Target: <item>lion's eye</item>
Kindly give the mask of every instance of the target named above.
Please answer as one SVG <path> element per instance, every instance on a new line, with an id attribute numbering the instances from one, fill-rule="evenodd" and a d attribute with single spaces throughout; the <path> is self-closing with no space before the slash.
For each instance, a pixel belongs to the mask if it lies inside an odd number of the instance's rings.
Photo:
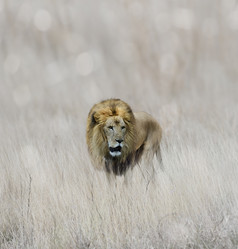
<path id="1" fill-rule="evenodd" d="M 127 127 L 123 126 L 121 128 L 122 130 L 126 128 Z"/>
<path id="2" fill-rule="evenodd" d="M 113 126 L 108 126 L 108 129 L 113 130 Z"/>

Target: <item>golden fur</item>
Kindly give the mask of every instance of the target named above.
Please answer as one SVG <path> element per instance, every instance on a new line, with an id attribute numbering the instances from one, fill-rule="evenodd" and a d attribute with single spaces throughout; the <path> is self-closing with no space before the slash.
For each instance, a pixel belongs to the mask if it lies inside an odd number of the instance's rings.
<path id="1" fill-rule="evenodd" d="M 162 135 L 162 131 L 160 126 L 154 118 L 148 114 L 143 112 L 133 113 L 129 105 L 121 100 L 119 99 L 109 99 L 94 105 L 90 110 L 87 121 L 87 143 L 90 156 L 95 167 L 106 170 L 108 173 L 112 172 L 116 175 L 121 175 L 125 173 L 130 166 L 133 166 L 140 161 L 142 155 L 146 155 L 149 160 L 155 153 L 160 156 L 160 143 Z"/>

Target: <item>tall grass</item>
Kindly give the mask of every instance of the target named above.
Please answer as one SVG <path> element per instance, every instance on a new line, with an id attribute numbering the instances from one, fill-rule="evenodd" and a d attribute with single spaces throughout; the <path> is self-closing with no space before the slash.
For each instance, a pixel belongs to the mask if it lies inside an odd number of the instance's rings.
<path id="1" fill-rule="evenodd" d="M 237 2 L 228 0 L 192 1 L 149 0 L 145 1 L 62 1 L 23 1 L 12 0 L 0 2 L 0 195 L 0 249 L 17 248 L 141 248 L 238 248 L 238 242 L 238 128 L 237 45 L 238 39 Z M 144 161 L 130 172 L 130 181 L 126 185 L 122 176 L 109 183 L 104 172 L 96 171 L 90 163 L 85 140 L 86 119 L 89 110 L 94 103 L 110 97 L 118 97 L 128 102 L 135 111 L 141 110 L 151 113 L 161 124 L 163 131 L 161 150 L 163 165 L 154 160 L 155 174 L 152 178 L 146 173 L 149 166 Z"/>

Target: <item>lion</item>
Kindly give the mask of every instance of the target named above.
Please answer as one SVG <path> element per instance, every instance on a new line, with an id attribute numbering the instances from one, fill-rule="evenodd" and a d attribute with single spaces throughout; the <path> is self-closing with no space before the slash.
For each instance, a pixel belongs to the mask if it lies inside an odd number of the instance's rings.
<path id="1" fill-rule="evenodd" d="M 93 164 L 96 168 L 104 170 L 108 173 L 112 173 L 115 175 L 125 175 L 128 169 L 140 162 L 142 155 L 145 155 L 146 158 L 151 158 L 155 154 L 160 158 L 160 144 L 162 136 L 162 130 L 158 122 L 150 115 L 144 112 L 137 112 L 133 113 L 131 107 L 123 101 L 119 99 L 108 99 L 94 105 L 91 109 L 88 115 L 86 136 L 89 153 Z"/>

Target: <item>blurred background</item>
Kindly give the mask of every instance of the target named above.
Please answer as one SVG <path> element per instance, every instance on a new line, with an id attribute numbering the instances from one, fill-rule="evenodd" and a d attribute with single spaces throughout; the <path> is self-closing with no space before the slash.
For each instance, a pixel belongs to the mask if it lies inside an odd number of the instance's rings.
<path id="1" fill-rule="evenodd" d="M 119 97 L 131 104 L 133 108 L 142 109 L 149 111 L 156 110 L 161 113 L 183 111 L 203 116 L 209 112 L 225 112 L 227 106 L 237 106 L 238 90 L 237 84 L 238 74 L 237 66 L 238 60 L 238 3 L 234 0 L 214 0 L 206 1 L 194 0 L 190 1 L 182 0 L 140 0 L 136 1 L 128 0 L 112 1 L 108 0 L 96 1 L 61 0 L 57 1 L 38 0 L 34 1 L 0 0 L 0 105 L 1 119 L 6 118 L 11 120 L 19 117 L 23 112 L 27 115 L 45 115 L 45 110 L 50 115 L 60 110 L 85 119 L 91 105 L 105 98 Z M 155 116 L 160 116 L 156 111 Z"/>
<path id="2" fill-rule="evenodd" d="M 97 0 L 0 0 L 0 218 L 0 248 L 126 248 L 236 248 L 238 239 L 238 189 L 237 185 L 238 117 L 238 0 Z M 152 114 L 161 124 L 164 131 L 161 146 L 164 171 L 158 165 L 154 183 L 149 184 L 142 176 L 147 164 L 134 168 L 130 186 L 123 185 L 123 178 L 117 178 L 115 187 L 109 186 L 104 172 L 95 171 L 91 166 L 87 151 L 85 137 L 86 119 L 92 105 L 104 99 L 114 97 L 122 99 L 130 104 L 133 110 L 142 110 Z"/>

